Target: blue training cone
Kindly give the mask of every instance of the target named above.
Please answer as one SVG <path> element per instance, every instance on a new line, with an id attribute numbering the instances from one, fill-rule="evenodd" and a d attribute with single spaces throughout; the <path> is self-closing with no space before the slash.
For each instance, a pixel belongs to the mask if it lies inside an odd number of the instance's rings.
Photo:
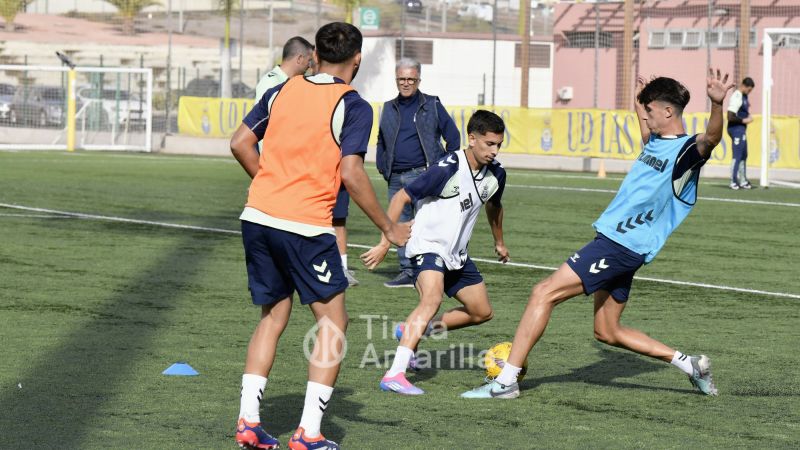
<path id="1" fill-rule="evenodd" d="M 183 362 L 176 362 L 168 368 L 162 372 L 163 375 L 178 376 L 195 376 L 200 374 L 187 363 Z"/>

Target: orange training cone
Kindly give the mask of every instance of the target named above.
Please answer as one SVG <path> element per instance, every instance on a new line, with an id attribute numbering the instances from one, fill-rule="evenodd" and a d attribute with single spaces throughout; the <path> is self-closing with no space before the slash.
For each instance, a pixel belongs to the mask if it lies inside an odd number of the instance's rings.
<path id="1" fill-rule="evenodd" d="M 604 159 L 600 159 L 599 162 L 599 166 L 597 176 L 597 178 L 606 178 L 606 171 L 604 161 Z"/>

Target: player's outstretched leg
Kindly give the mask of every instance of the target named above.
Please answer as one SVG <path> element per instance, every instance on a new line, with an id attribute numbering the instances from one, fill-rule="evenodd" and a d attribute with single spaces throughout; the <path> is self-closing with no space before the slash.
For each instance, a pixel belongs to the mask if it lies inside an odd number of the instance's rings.
<path id="1" fill-rule="evenodd" d="M 601 290 L 594 293 L 594 307 L 595 311 L 594 324 L 594 331 L 596 339 L 606 344 L 627 349 L 637 353 L 671 363 L 687 374 L 692 384 L 703 393 L 709 395 L 717 395 L 717 390 L 714 384 L 710 368 L 710 360 L 705 355 L 697 356 L 685 355 L 650 337 L 638 330 L 620 325 L 620 318 L 625 308 L 626 302 L 617 300 L 607 291 Z"/>
<path id="2" fill-rule="evenodd" d="M 419 292 L 420 300 L 417 306 L 406 319 L 404 326 L 392 365 L 380 381 L 379 386 L 381 390 L 406 395 L 420 395 L 425 392 L 411 383 L 406 379 L 405 373 L 414 354 L 414 351 L 426 330 L 431 320 L 436 314 L 441 304 L 444 291 L 444 274 L 435 270 L 422 270 L 417 277 L 417 288 Z"/>
<path id="3" fill-rule="evenodd" d="M 533 289 L 522 317 L 516 331 L 509 357 L 498 377 L 482 386 L 462 394 L 462 398 L 514 398 L 519 396 L 519 388 L 517 384 L 517 378 L 530 351 L 543 334 L 555 306 L 562 302 L 583 293 L 583 285 L 577 274 L 567 264 L 563 264 L 557 271 L 537 284 Z"/>
<path id="4" fill-rule="evenodd" d="M 433 318 L 426 326 L 423 336 L 437 335 L 441 333 L 484 323 L 492 319 L 493 315 L 493 310 L 489 300 L 486 286 L 476 269 L 474 273 L 478 276 L 471 281 L 478 281 L 474 284 L 470 284 L 463 287 L 455 286 L 457 290 L 454 297 L 463 306 L 451 309 Z M 401 341 L 405 328 L 405 323 L 399 323 L 395 329 L 395 338 Z M 416 357 L 412 356 L 408 368 L 415 371 L 420 370 Z"/>

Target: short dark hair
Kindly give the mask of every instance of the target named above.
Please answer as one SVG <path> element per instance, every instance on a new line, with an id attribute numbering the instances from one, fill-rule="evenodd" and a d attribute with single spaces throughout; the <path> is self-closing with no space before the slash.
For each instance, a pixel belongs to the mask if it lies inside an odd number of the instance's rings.
<path id="1" fill-rule="evenodd" d="M 283 48 L 282 57 L 283 60 L 287 60 L 293 57 L 300 55 L 309 51 L 313 49 L 313 45 L 308 41 L 304 38 L 300 36 L 294 36 L 288 40 L 285 44 Z"/>
<path id="2" fill-rule="evenodd" d="M 478 110 L 473 113 L 467 125 L 467 133 L 477 133 L 481 135 L 484 135 L 489 132 L 499 134 L 503 134 L 505 131 L 505 126 L 503 120 L 495 113 L 485 110 Z"/>
<path id="3" fill-rule="evenodd" d="M 742 80 L 742 84 L 747 87 L 751 87 L 751 88 L 755 86 L 754 80 L 750 77 L 746 77 Z"/>
<path id="4" fill-rule="evenodd" d="M 321 27 L 317 32 L 315 37 L 316 49 L 317 54 L 320 60 L 330 63 L 336 64 L 346 61 L 354 56 L 361 51 L 363 38 L 361 33 L 356 27 L 351 24 L 340 22 L 332 22 Z"/>
<path id="5" fill-rule="evenodd" d="M 668 103 L 676 107 L 682 112 L 690 100 L 690 93 L 686 87 L 676 80 L 666 77 L 658 77 L 651 80 L 642 90 L 637 97 L 638 102 L 644 106 L 654 101 L 660 101 Z"/>

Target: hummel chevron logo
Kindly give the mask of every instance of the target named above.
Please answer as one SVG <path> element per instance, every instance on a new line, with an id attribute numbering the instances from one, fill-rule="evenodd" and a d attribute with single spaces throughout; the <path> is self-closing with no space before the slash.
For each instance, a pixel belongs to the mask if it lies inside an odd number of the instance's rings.
<path id="1" fill-rule="evenodd" d="M 328 283 L 331 277 L 331 272 L 327 268 L 327 261 L 323 260 L 322 264 L 318 266 L 312 263 L 313 268 L 317 273 L 317 278 L 324 283 Z"/>
<path id="2" fill-rule="evenodd" d="M 602 270 L 607 268 L 611 266 L 605 263 L 605 259 L 604 258 L 599 261 L 600 262 L 594 263 L 592 263 L 590 267 L 590 272 L 594 274 L 598 273 Z"/>
<path id="3" fill-rule="evenodd" d="M 652 215 L 654 210 L 650 209 L 646 214 L 644 213 L 639 213 L 638 215 L 629 217 L 624 221 L 619 222 L 616 228 L 616 231 L 623 234 L 627 233 L 629 229 L 630 230 L 636 229 L 638 225 L 642 225 L 646 223 L 646 221 L 651 221 L 655 219 Z"/>
<path id="4" fill-rule="evenodd" d="M 320 403 L 319 408 L 323 413 L 326 411 L 328 404 L 330 400 L 328 402 L 324 401 L 321 397 L 318 397 Z"/>
<path id="5" fill-rule="evenodd" d="M 439 161 L 438 165 L 441 167 L 446 167 L 450 164 L 454 164 L 456 161 L 455 157 L 453 155 L 449 155 L 445 160 Z"/>

